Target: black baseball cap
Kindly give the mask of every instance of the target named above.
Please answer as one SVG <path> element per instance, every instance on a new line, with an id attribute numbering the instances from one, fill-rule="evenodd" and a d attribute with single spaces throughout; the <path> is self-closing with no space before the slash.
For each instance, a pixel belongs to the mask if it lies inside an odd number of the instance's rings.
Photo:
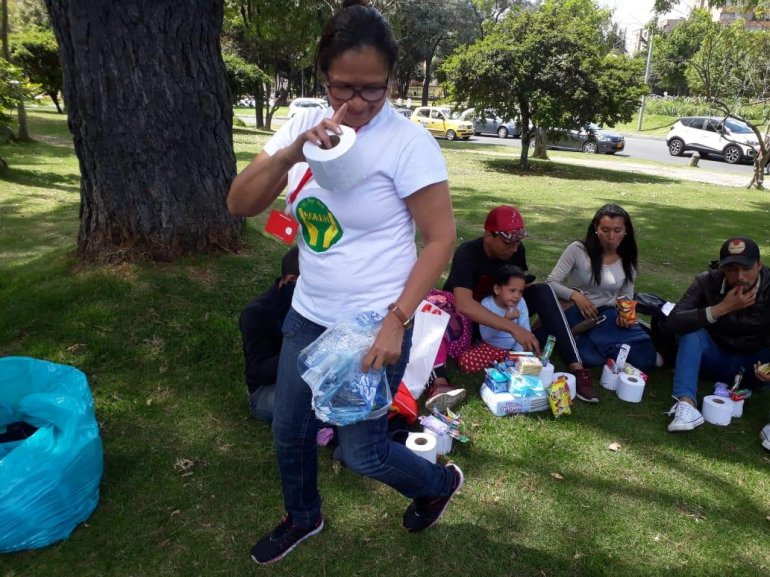
<path id="1" fill-rule="evenodd" d="M 720 250 L 720 255 L 719 266 L 723 267 L 730 264 L 738 264 L 746 266 L 754 266 L 760 259 L 760 253 L 758 245 L 752 239 L 745 237 L 731 237 L 724 242 Z"/>

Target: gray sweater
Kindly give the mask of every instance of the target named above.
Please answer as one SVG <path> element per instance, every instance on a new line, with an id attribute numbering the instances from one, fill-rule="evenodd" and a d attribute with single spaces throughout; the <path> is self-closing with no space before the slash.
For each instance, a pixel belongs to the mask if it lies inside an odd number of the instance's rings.
<path id="1" fill-rule="evenodd" d="M 603 265 L 600 286 L 595 284 L 592 275 L 591 264 L 581 242 L 575 240 L 563 252 L 554 268 L 548 276 L 547 281 L 559 298 L 568 301 L 573 289 L 580 289 L 596 307 L 608 305 L 614 306 L 617 298 L 623 296 L 633 299 L 634 291 L 634 282 L 632 278 L 627 284 L 621 258 L 611 265 Z"/>

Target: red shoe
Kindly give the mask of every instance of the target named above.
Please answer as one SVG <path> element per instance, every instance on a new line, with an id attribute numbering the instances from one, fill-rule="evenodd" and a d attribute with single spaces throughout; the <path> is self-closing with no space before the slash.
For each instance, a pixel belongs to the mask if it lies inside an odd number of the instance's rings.
<path id="1" fill-rule="evenodd" d="M 427 395 L 428 397 L 425 403 L 425 408 L 431 412 L 435 407 L 439 412 L 443 413 L 448 409 L 453 409 L 464 401 L 467 395 L 466 389 L 452 387 L 446 379 L 442 377 L 436 377 L 428 388 Z"/>
<path id="2" fill-rule="evenodd" d="M 576 379 L 576 394 L 577 398 L 585 402 L 592 403 L 598 403 L 599 399 L 595 391 L 592 373 L 587 369 L 584 368 L 574 371 Z"/>

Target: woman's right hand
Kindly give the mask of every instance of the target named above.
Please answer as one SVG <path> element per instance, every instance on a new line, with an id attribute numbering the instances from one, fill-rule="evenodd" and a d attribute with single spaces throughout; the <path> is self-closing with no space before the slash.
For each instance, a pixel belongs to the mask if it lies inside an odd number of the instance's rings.
<path id="1" fill-rule="evenodd" d="M 584 319 L 594 319 L 599 315 L 598 310 L 588 297 L 574 289 L 570 296 L 570 300 L 574 302 Z"/>
<path id="2" fill-rule="evenodd" d="M 339 135 L 342 131 L 340 125 L 345 116 L 347 109 L 347 103 L 345 103 L 336 110 L 331 118 L 324 118 L 315 126 L 300 134 L 297 138 L 290 146 L 285 149 L 290 160 L 295 164 L 306 160 L 303 153 L 302 148 L 305 142 L 311 142 L 320 147 L 327 149 L 333 147 L 330 136 L 329 131 Z"/>

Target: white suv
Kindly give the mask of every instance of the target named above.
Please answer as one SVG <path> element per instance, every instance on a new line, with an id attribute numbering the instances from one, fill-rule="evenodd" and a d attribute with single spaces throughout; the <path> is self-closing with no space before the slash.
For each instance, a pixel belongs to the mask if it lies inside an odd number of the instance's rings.
<path id="1" fill-rule="evenodd" d="M 672 126 L 667 137 L 667 143 L 669 151 L 672 156 L 680 156 L 687 150 L 697 151 L 702 154 L 714 154 L 721 155 L 725 161 L 731 164 L 735 164 L 743 160 L 753 162 L 758 144 L 755 134 L 749 126 L 743 122 L 733 118 L 697 116 L 681 118 Z"/>

